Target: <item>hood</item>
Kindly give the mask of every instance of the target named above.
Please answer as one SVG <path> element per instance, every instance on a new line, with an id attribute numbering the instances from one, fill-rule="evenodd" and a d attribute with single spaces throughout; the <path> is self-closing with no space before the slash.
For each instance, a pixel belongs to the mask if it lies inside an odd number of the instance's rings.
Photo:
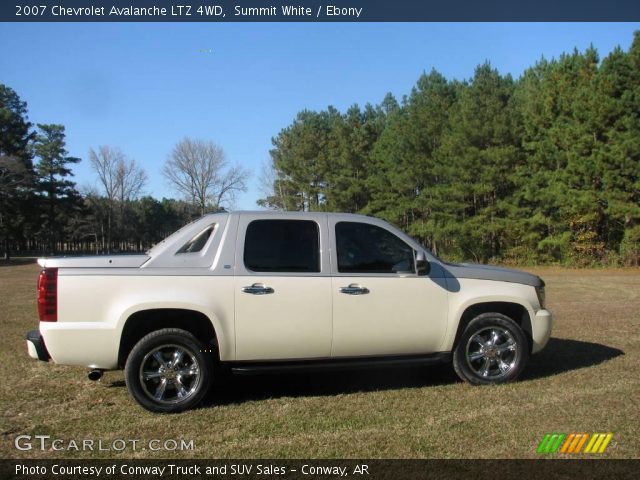
<path id="1" fill-rule="evenodd" d="M 523 284 L 538 287 L 544 286 L 542 279 L 536 275 L 513 269 L 488 265 L 464 263 L 460 264 L 443 264 L 444 270 L 449 273 L 452 277 L 457 278 L 480 279 Z"/>

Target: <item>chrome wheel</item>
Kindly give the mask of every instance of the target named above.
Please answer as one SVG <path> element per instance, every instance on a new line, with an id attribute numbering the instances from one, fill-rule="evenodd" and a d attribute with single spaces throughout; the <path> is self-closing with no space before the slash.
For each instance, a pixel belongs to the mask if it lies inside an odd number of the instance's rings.
<path id="1" fill-rule="evenodd" d="M 516 364 L 519 354 L 518 345 L 512 333 L 505 328 L 495 326 L 482 329 L 478 331 L 468 339 L 465 350 L 467 363 L 474 373 L 480 377 L 489 380 L 495 380 L 507 376 L 513 369 Z"/>
<path id="2" fill-rule="evenodd" d="M 170 405 L 183 402 L 190 398 L 198 389 L 201 379 L 201 369 L 194 352 L 184 346 L 173 344 L 167 344 L 155 348 L 146 354 L 140 364 L 139 373 L 139 380 L 145 394 L 153 401 L 161 404 Z"/>

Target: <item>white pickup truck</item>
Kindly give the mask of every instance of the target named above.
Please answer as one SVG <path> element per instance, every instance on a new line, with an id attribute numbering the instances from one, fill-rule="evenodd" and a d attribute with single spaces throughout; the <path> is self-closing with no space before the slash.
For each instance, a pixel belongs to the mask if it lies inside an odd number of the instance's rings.
<path id="1" fill-rule="evenodd" d="M 42 268 L 38 282 L 39 329 L 26 334 L 30 356 L 60 364 L 90 367 L 89 379 L 99 379 L 103 371 L 124 368 L 128 390 L 142 407 L 152 411 L 173 412 L 192 408 L 202 400 L 212 382 L 216 365 L 238 373 L 452 362 L 459 377 L 472 384 L 502 383 L 517 379 L 531 354 L 540 351 L 549 339 L 553 318 L 545 308 L 544 282 L 537 276 L 513 270 L 469 264 L 453 265 L 438 259 L 417 242 L 382 220 L 353 214 L 273 212 L 234 212 L 207 215 L 176 232 L 143 255 L 39 259 Z"/>

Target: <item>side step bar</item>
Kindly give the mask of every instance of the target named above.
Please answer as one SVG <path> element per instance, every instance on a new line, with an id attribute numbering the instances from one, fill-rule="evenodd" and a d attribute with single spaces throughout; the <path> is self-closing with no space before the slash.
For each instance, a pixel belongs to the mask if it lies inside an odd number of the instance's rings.
<path id="1" fill-rule="evenodd" d="M 227 362 L 223 364 L 230 369 L 232 373 L 240 375 L 247 375 L 277 373 L 290 373 L 312 371 L 327 371 L 394 367 L 431 365 L 445 363 L 451 361 L 451 355 L 448 351 L 434 354 L 401 356 L 367 357 L 311 360 L 268 362 L 255 361 Z"/>

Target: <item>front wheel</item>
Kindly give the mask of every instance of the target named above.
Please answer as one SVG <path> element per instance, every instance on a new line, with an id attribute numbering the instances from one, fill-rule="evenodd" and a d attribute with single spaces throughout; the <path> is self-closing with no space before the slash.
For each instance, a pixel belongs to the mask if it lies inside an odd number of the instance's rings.
<path id="1" fill-rule="evenodd" d="M 125 367 L 125 379 L 130 393 L 141 406 L 149 411 L 171 413 L 183 411 L 194 407 L 200 403 L 209 389 L 212 379 L 213 363 L 209 354 L 205 353 L 204 347 L 189 331 L 173 328 L 166 328 L 151 333 L 142 338 L 133 348 L 127 359 Z"/>
<path id="2" fill-rule="evenodd" d="M 465 381 L 472 384 L 495 384 L 513 381 L 521 374 L 528 360 L 529 354 L 529 347 L 527 339 L 521 327 L 508 317 L 498 313 L 484 313 L 474 318 L 465 329 L 453 352 L 453 366 L 458 376 Z"/>

